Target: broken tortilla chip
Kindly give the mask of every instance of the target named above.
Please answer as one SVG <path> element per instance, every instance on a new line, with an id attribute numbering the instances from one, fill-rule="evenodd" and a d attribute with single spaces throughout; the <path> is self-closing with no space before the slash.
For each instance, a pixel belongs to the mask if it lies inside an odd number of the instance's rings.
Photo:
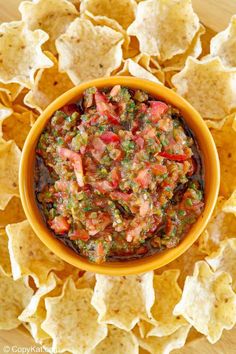
<path id="1" fill-rule="evenodd" d="M 188 57 L 185 66 L 181 72 L 172 77 L 172 82 L 175 87 L 178 94 L 179 94 L 189 101 L 199 112 L 203 118 L 218 119 L 224 118 L 226 115 L 230 114 L 233 109 L 236 109 L 236 99 L 234 86 L 236 86 L 236 70 L 225 69 L 219 58 L 210 58 L 200 61 L 192 57 Z"/>
<path id="2" fill-rule="evenodd" d="M 117 74 L 115 75 L 122 76 L 126 76 L 130 74 L 135 77 L 137 77 L 153 81 L 162 85 L 162 82 L 158 80 L 158 78 L 148 71 L 131 59 L 127 59 L 124 63 L 124 66 L 121 71 L 117 72 Z"/>
<path id="3" fill-rule="evenodd" d="M 114 277 L 96 274 L 96 283 L 91 303 L 95 308 L 99 314 L 98 320 L 102 323 L 112 324 L 121 329 L 129 331 L 136 325 L 139 319 L 150 320 L 152 317 L 150 310 L 154 302 L 153 276 L 153 272 L 149 272 L 141 275 L 119 276 Z"/>
<path id="4" fill-rule="evenodd" d="M 109 75 L 115 69 L 121 64 L 122 58 L 122 51 L 121 46 L 123 42 L 123 38 L 122 34 L 111 29 L 105 26 L 93 26 L 90 21 L 82 19 L 77 19 L 68 27 L 67 31 L 56 40 L 56 46 L 59 53 L 59 70 L 67 73 L 74 84 L 76 85 L 83 81 Z"/>
<path id="5" fill-rule="evenodd" d="M 140 51 L 147 54 L 159 56 L 157 57 L 163 61 L 169 59 L 178 54 L 184 53 L 190 45 L 195 35 L 198 31 L 200 26 L 198 17 L 194 12 L 190 0 L 146 0 L 138 4 L 135 21 L 130 26 L 127 31 L 129 35 L 135 36 L 138 38 L 140 45 Z"/>
<path id="6" fill-rule="evenodd" d="M 9 254 L 8 249 L 8 238 L 6 233 L 4 229 L 0 229 L 0 255 L 1 253 L 0 262 L 0 273 L 1 271 L 4 275 L 9 276 L 11 275 L 11 266 Z"/>
<path id="7" fill-rule="evenodd" d="M 212 271 L 207 263 L 203 261 L 200 261 L 195 264 L 193 275 L 187 277 L 185 283 L 181 300 L 176 306 L 173 312 L 176 315 L 181 315 L 199 332 L 205 335 L 210 343 L 215 343 L 221 336 L 224 329 L 230 329 L 236 324 L 236 295 L 232 289 L 232 280 L 229 274 L 225 272 L 212 272 Z"/>
<path id="8" fill-rule="evenodd" d="M 53 63 L 43 53 L 40 46 L 47 41 L 48 35 L 41 30 L 32 31 L 26 28 L 25 22 L 18 21 L 18 22 L 3 23 L 0 27 L 0 60 L 1 64 L 0 69 L 0 80 L 4 83 L 17 83 L 23 86 L 30 88 L 34 85 L 34 74 L 38 69 L 52 66 Z"/>
<path id="9" fill-rule="evenodd" d="M 7 224 L 19 222 L 24 220 L 25 219 L 25 215 L 23 210 L 20 198 L 16 197 L 13 197 L 9 202 L 5 209 L 4 210 L 0 210 L 0 228 L 4 228 Z"/>
<path id="10" fill-rule="evenodd" d="M 224 204 L 222 210 L 227 213 L 231 213 L 235 215 L 236 218 L 236 189 L 229 198 Z"/>
<path id="11" fill-rule="evenodd" d="M 63 352 L 67 350 L 74 353 L 83 354 L 92 350 L 107 336 L 107 326 L 104 324 L 99 324 L 97 320 L 98 315 L 96 311 L 90 303 L 92 298 L 93 292 L 91 288 L 83 289 L 77 289 L 73 280 L 69 278 L 64 284 L 62 294 L 57 297 L 49 297 L 45 299 L 46 310 L 47 312 L 46 318 L 41 326 L 44 331 L 50 335 L 53 341 L 52 350 L 54 352 L 62 351 Z"/>
<path id="12" fill-rule="evenodd" d="M 22 279 L 14 281 L 11 276 L 7 276 L 0 270 L 0 306 L 1 310 L 0 323 L 0 329 L 8 330 L 16 328 L 21 324 L 18 317 L 25 307 L 29 302 L 34 291 L 29 287 L 27 283 L 27 278 L 26 280 Z"/>
<path id="13" fill-rule="evenodd" d="M 16 280 L 25 275 L 31 275 L 33 278 L 37 287 L 45 283 L 48 276 L 51 270 L 62 270 L 64 267 L 64 262 L 50 251 L 39 239 L 35 234 L 27 220 L 14 224 L 9 224 L 6 228 L 9 240 L 9 249 L 13 278 Z"/>
<path id="14" fill-rule="evenodd" d="M 32 2 L 30 1 L 25 1 L 20 3 L 19 10 L 22 16 L 22 19 L 30 30 L 40 29 L 44 31 L 49 35 L 49 39 L 44 45 L 44 49 L 56 54 L 55 40 L 62 34 L 64 33 L 69 25 L 73 20 L 79 16 L 79 14 L 74 5 L 68 1 L 64 0 L 36 0 Z"/>
<path id="15" fill-rule="evenodd" d="M 10 102 L 16 101 L 15 100 L 23 89 L 23 86 L 20 85 L 16 83 L 12 83 L 6 84 L 0 82 L 0 92 L 2 92 L 6 93 L 7 96 Z"/>
<path id="16" fill-rule="evenodd" d="M 1 125 L 3 120 L 10 116 L 11 116 L 11 115 L 13 112 L 12 108 L 7 107 L 1 104 L 0 105 L 0 127 Z M 0 137 L 2 137 L 1 130 L 0 132 Z"/>

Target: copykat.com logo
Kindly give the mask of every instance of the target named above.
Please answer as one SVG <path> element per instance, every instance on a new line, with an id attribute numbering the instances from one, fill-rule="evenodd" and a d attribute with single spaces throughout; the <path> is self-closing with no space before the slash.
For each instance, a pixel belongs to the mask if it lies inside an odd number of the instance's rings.
<path id="1" fill-rule="evenodd" d="M 14 345 L 12 346 L 5 345 L 3 348 L 3 353 L 10 353 L 8 354 L 15 353 L 45 353 L 44 348 L 42 347 L 35 346 L 31 346 L 27 347 Z"/>

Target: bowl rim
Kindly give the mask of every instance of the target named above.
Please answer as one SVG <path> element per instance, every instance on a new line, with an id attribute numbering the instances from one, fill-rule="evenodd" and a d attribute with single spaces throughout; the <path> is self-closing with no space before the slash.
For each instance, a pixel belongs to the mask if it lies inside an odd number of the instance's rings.
<path id="1" fill-rule="evenodd" d="M 26 217 L 35 233 L 44 244 L 60 258 L 78 268 L 97 273 L 111 275 L 125 275 L 142 273 L 148 271 L 159 268 L 171 262 L 185 252 L 197 239 L 203 231 L 207 224 L 212 214 L 218 196 L 220 181 L 220 165 L 216 147 L 212 136 L 206 124 L 197 111 L 183 98 L 174 91 L 162 85 L 145 79 L 122 76 L 112 76 L 114 77 L 102 78 L 93 80 L 83 83 L 78 86 L 74 87 L 57 98 L 44 110 L 32 127 L 26 139 L 22 152 L 19 171 L 19 183 L 20 195 L 23 207 Z M 203 161 L 205 172 L 209 173 L 212 179 L 207 197 L 209 201 L 205 207 L 203 212 L 190 230 L 183 238 L 178 246 L 155 254 L 152 256 L 143 257 L 137 260 L 118 262 L 106 262 L 101 264 L 91 263 L 85 258 L 79 255 L 60 241 L 56 239 L 47 227 L 43 220 L 35 200 L 33 184 L 33 175 L 32 162 L 35 156 L 35 146 L 42 131 L 47 122 L 55 111 L 61 107 L 76 100 L 86 88 L 95 86 L 99 88 L 113 86 L 117 84 L 146 91 L 155 97 L 162 96 L 162 99 L 166 101 L 180 109 L 184 109 L 195 122 L 200 132 L 198 135 L 193 128 L 198 143 L 200 134 L 207 146 L 206 148 L 211 156 L 209 170 Z"/>

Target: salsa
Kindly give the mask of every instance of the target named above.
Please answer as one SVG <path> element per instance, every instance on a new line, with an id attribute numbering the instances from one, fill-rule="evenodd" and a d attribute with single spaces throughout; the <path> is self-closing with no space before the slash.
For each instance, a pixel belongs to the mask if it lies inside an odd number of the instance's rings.
<path id="1" fill-rule="evenodd" d="M 56 238 L 73 249 L 77 253 L 93 262 L 101 263 L 107 261 L 126 261 L 147 256 L 178 245 L 182 238 L 196 221 L 204 209 L 204 195 L 203 168 L 199 149 L 193 134 L 186 124 L 180 111 L 171 105 L 152 97 L 144 91 L 131 89 L 117 85 L 111 88 L 98 89 L 94 87 L 87 89 L 76 103 L 67 105 L 56 111 L 47 124 L 39 139 L 36 150 L 35 181 L 35 192 L 38 204 L 48 226 Z"/>

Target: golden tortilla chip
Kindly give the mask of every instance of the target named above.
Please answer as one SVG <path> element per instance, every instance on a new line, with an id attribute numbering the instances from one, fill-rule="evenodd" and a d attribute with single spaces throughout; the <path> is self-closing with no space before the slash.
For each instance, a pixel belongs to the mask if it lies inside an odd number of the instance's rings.
<path id="1" fill-rule="evenodd" d="M 20 198 L 17 197 L 13 197 L 9 202 L 5 209 L 6 210 L 0 210 L 0 228 L 4 228 L 7 224 L 19 222 L 24 220 L 25 218 L 24 210 L 23 210 Z"/>
<path id="2" fill-rule="evenodd" d="M 54 66 L 50 68 L 44 69 L 39 70 L 35 78 L 35 84 L 31 91 L 27 93 L 24 99 L 24 103 L 29 107 L 37 109 L 40 113 L 53 101 L 62 94 L 74 86 L 66 73 L 60 73 L 58 70 L 58 66 L 57 59 L 49 52 L 44 52 L 50 59 L 54 64 Z"/>
<path id="3" fill-rule="evenodd" d="M 12 116 L 10 115 L 14 112 L 13 111 L 12 109 L 1 104 L 0 105 L 0 127 L 1 125 L 3 120 L 10 116 Z M 1 130 L 0 132 L 0 136 L 2 137 Z"/>
<path id="4" fill-rule="evenodd" d="M 195 264 L 198 261 L 204 259 L 205 255 L 199 248 L 198 243 L 196 242 L 185 252 L 179 257 L 167 265 L 156 270 L 155 271 L 156 274 L 162 274 L 164 271 L 172 269 L 179 269 L 180 271 L 180 275 L 178 280 L 178 284 L 179 282 L 181 288 L 183 287 L 185 280 L 187 276 L 192 274 Z"/>
<path id="5" fill-rule="evenodd" d="M 118 22 L 123 28 L 127 29 L 129 25 L 133 22 L 135 18 L 135 14 L 137 6 L 135 0 L 82 0 L 81 3 L 80 10 L 82 14 L 87 10 L 95 16 L 105 16 Z"/>
<path id="6" fill-rule="evenodd" d="M 16 83 L 12 83 L 6 84 L 0 82 L 0 92 L 2 92 L 6 93 L 7 96 L 10 102 L 16 101 L 15 100 L 23 89 L 23 86 L 20 85 Z"/>
<path id="7" fill-rule="evenodd" d="M 167 336 L 175 332 L 182 326 L 187 324 L 183 317 L 173 315 L 173 310 L 175 306 L 181 299 L 182 292 L 177 282 L 178 278 L 180 274 L 180 270 L 175 269 L 171 269 L 164 272 L 160 275 L 154 275 L 154 280 L 155 302 L 151 310 L 151 313 L 155 321 L 155 325 L 151 325 L 146 335 L 147 337 L 154 336 L 160 337 Z"/>
<path id="8" fill-rule="evenodd" d="M 37 287 L 45 283 L 49 273 L 54 269 L 61 270 L 64 268 L 64 262 L 49 250 L 39 239 L 35 234 L 27 220 L 15 224 L 11 224 L 6 227 L 6 231 L 9 239 L 9 250 L 14 281 L 25 275 L 31 275 L 33 278 Z"/>
<path id="9" fill-rule="evenodd" d="M 0 270 L 0 307 L 1 311 L 0 322 L 0 329 L 8 330 L 13 329 L 19 326 L 20 324 L 18 317 L 22 311 L 29 302 L 33 293 L 33 291 L 27 284 L 26 280 L 22 279 L 14 281 L 11 276 L 7 276 Z"/>
<path id="10" fill-rule="evenodd" d="M 116 74 L 116 75 L 121 76 L 126 76 L 130 74 L 131 75 L 135 77 L 137 77 L 153 81 L 162 85 L 162 82 L 158 80 L 158 78 L 131 59 L 126 59 L 128 60 L 125 60 L 123 69 Z"/>
<path id="11" fill-rule="evenodd" d="M 18 183 L 18 176 L 21 153 L 14 141 L 10 141 L 6 142 L 6 141 L 0 138 L 0 210 L 4 210 L 10 200 L 14 196 L 19 196 Z"/>
<path id="12" fill-rule="evenodd" d="M 215 121 L 217 120 L 205 120 L 206 125 L 207 123 L 208 128 L 212 128 L 214 129 L 221 130 L 223 127 L 225 123 L 227 118 L 224 118 L 220 120 Z"/>
<path id="13" fill-rule="evenodd" d="M 138 38 L 140 45 L 140 51 L 152 55 L 157 55 L 161 61 L 169 59 L 178 54 L 184 53 L 191 44 L 192 41 L 200 26 L 198 17 L 194 12 L 190 0 L 148 0 L 139 3 L 137 8 L 136 19 L 130 26 L 127 31 L 129 35 L 135 36 Z"/>
<path id="14" fill-rule="evenodd" d="M 176 315 L 181 315 L 199 332 L 207 336 L 208 341 L 212 344 L 219 340 L 224 329 L 230 329 L 236 324 L 236 295 L 232 289 L 232 280 L 229 274 L 225 272 L 212 272 L 212 271 L 207 263 L 203 261 L 198 261 L 195 266 L 193 275 L 187 277 L 185 283 L 181 300 L 176 306 L 173 313 Z"/>
<path id="15" fill-rule="evenodd" d="M 236 68 L 236 15 L 232 16 L 231 20 L 227 28 L 223 31 L 219 33 L 213 38 L 212 39 L 210 45 L 210 52 L 211 56 L 218 56 L 226 67 L 235 68 Z"/>
<path id="16" fill-rule="evenodd" d="M 0 63 L 1 61 L 0 70 L 0 80 L 4 83 L 17 83 L 23 86 L 30 88 L 34 85 L 34 74 L 38 69 L 52 66 L 52 62 L 43 53 L 40 46 L 47 41 L 48 35 L 41 30 L 30 31 L 23 22 L 19 21 L 17 22 L 3 23 L 0 27 Z"/>
<path id="17" fill-rule="evenodd" d="M 0 255 L 1 253 L 0 262 L 0 273 L 1 271 L 4 275 L 9 276 L 11 275 L 11 266 L 9 254 L 8 249 L 8 238 L 6 233 L 4 229 L 0 229 Z"/>
<path id="18" fill-rule="evenodd" d="M 97 320 L 97 313 L 91 304 L 92 295 L 93 293 L 92 289 L 77 289 L 73 280 L 69 278 L 64 284 L 62 294 L 57 297 L 46 298 L 45 300 L 47 315 L 45 320 L 41 326 L 44 331 L 50 335 L 53 341 L 52 350 L 56 352 L 61 351 L 63 352 L 67 350 L 74 353 L 83 354 L 92 350 L 107 336 L 107 326 L 103 324 L 99 324 Z"/>
<path id="19" fill-rule="evenodd" d="M 216 252 L 213 252 L 210 256 L 206 257 L 206 260 L 211 267 L 214 271 L 224 271 L 230 274 L 232 278 L 234 291 L 236 291 L 236 269 L 235 265 L 236 259 L 236 238 L 231 238 L 221 242 L 219 248 Z M 236 230 L 235 228 L 235 232 L 234 236 L 236 236 Z"/>
<path id="20" fill-rule="evenodd" d="M 55 40 L 62 34 L 64 33 L 69 25 L 73 20 L 79 16 L 78 12 L 73 4 L 65 0 L 36 0 L 33 2 L 29 1 L 25 1 L 20 4 L 19 9 L 22 15 L 22 19 L 30 30 L 40 29 L 44 31 L 49 34 L 49 39 L 44 45 L 44 49 L 50 51 L 54 54 L 56 54 Z"/>
<path id="21" fill-rule="evenodd" d="M 141 275 L 119 276 L 113 277 L 112 276 L 96 275 L 96 283 L 91 303 L 95 308 L 99 314 L 98 320 L 102 323 L 112 324 L 121 329 L 129 331 L 135 326 L 140 319 L 152 320 L 152 316 L 150 310 L 154 302 L 153 276 L 153 272 L 149 272 Z"/>
<path id="22" fill-rule="evenodd" d="M 188 324 L 181 327 L 173 333 L 168 336 L 156 337 L 156 336 L 145 338 L 140 338 L 136 331 L 135 333 L 137 337 L 140 347 L 148 351 L 149 353 L 154 354 L 168 354 L 173 351 L 171 350 L 182 348 L 185 344 L 191 325 Z"/>
<path id="23" fill-rule="evenodd" d="M 232 110 L 236 108 L 236 97 L 235 93 L 236 79 L 236 71 L 225 69 L 219 58 L 211 58 L 200 61 L 191 57 L 188 57 L 185 66 L 181 72 L 172 77 L 172 82 L 176 89 L 178 94 L 179 94 L 189 101 L 199 112 L 203 118 L 220 119 L 231 113 Z"/>
<path id="24" fill-rule="evenodd" d="M 134 354 L 138 354 L 139 352 L 139 347 L 138 342 L 136 338 L 133 334 L 132 332 L 128 332 L 115 327 L 110 325 L 109 327 L 108 325 L 108 334 L 106 338 L 96 346 L 96 348 L 89 353 L 92 354 L 119 354 L 123 353 L 129 354 L 127 353 Z"/>
<path id="25" fill-rule="evenodd" d="M 236 161 L 236 114 L 231 114 L 233 115 L 227 117 L 224 125 L 221 130 L 211 129 L 212 134 L 218 151 L 220 162 L 221 171 L 220 194 L 227 198 L 229 198 L 236 188 L 236 175 L 235 171 Z"/>
<path id="26" fill-rule="evenodd" d="M 230 197 L 224 204 L 222 210 L 227 213 L 231 213 L 235 215 L 236 217 L 236 190 L 235 190 Z M 235 228 L 235 232 L 236 234 L 236 230 Z"/>
<path id="27" fill-rule="evenodd" d="M 76 19 L 68 28 L 65 34 L 61 35 L 56 41 L 56 46 L 59 53 L 59 70 L 67 73 L 74 84 L 76 85 L 83 81 L 104 76 L 109 76 L 113 70 L 117 68 L 121 64 L 122 58 L 122 51 L 121 46 L 123 42 L 123 38 L 122 34 L 111 29 L 105 26 L 93 26 L 88 20 L 80 19 Z"/>
<path id="28" fill-rule="evenodd" d="M 182 70 L 188 57 L 190 56 L 195 58 L 199 57 L 202 51 L 202 47 L 201 38 L 202 36 L 205 32 L 205 27 L 202 25 L 200 25 L 200 29 L 199 30 L 194 37 L 190 46 L 189 47 L 184 53 L 175 55 L 174 57 L 162 63 L 163 69 L 163 70 L 167 72 L 169 71 Z"/>

